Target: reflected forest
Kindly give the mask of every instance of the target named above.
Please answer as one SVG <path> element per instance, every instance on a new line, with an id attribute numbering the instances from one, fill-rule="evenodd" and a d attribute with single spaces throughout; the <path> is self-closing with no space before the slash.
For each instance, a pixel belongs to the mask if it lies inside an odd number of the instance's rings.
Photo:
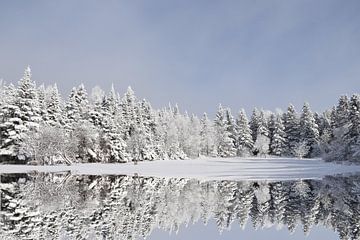
<path id="1" fill-rule="evenodd" d="M 304 234 L 308 234 L 313 226 L 320 225 L 337 232 L 341 239 L 360 239 L 360 175 L 336 176 L 329 176 L 321 180 L 275 181 L 204 181 L 189 179 L 141 177 L 137 176 L 96 176 L 74 175 L 67 173 L 34 173 L 27 174 L 1 174 L 1 196 L 0 235 L 1 239 L 119 239 L 143 239 L 150 235 L 153 229 L 157 228 L 176 233 L 181 225 L 189 225 L 200 221 L 206 224 L 210 220 L 215 219 L 219 232 L 239 226 L 243 229 L 248 222 L 256 229 L 272 227 L 287 228 L 291 233 L 298 226 L 302 227 Z"/>

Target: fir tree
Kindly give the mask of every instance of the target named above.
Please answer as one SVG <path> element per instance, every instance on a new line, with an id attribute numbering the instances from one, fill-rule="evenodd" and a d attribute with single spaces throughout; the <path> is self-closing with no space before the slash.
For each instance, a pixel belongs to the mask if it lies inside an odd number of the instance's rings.
<path id="1" fill-rule="evenodd" d="M 46 104 L 46 112 L 47 110 L 46 116 L 46 120 L 48 124 L 53 125 L 58 125 L 62 124 L 63 120 L 62 113 L 63 113 L 62 108 L 61 96 L 60 95 L 56 84 L 50 88 L 50 93 L 49 99 Z"/>
<path id="2" fill-rule="evenodd" d="M 88 117 L 89 107 L 89 103 L 87 97 L 87 93 L 83 84 L 82 84 L 77 88 L 74 87 L 71 91 L 70 95 L 65 108 L 66 118 L 65 120 L 67 125 L 66 126 L 67 128 L 72 129 L 73 125 L 81 120 L 87 119 Z"/>
<path id="3" fill-rule="evenodd" d="M 215 138 L 215 132 L 214 127 L 212 123 L 208 118 L 206 113 L 204 113 L 203 116 L 200 121 L 200 152 L 202 155 L 209 156 L 214 156 L 218 153 L 216 153 Z"/>
<path id="4" fill-rule="evenodd" d="M 350 122 L 349 131 L 347 135 L 346 134 L 347 141 L 346 141 L 349 145 L 349 155 L 347 158 L 357 162 L 360 162 L 360 95 L 357 94 L 353 94 L 350 100 L 350 105 L 349 118 Z"/>
<path id="5" fill-rule="evenodd" d="M 281 116 L 279 114 L 275 117 L 274 124 L 273 135 L 270 147 L 272 154 L 279 156 L 280 156 L 284 153 L 286 149 L 285 138 L 286 137 L 285 135 L 284 128 Z"/>
<path id="6" fill-rule="evenodd" d="M 291 155 L 293 155 L 295 148 L 295 147 L 300 140 L 299 133 L 300 135 L 299 128 L 299 121 L 298 116 L 293 105 L 290 104 L 286 112 L 283 117 L 284 121 L 284 128 L 286 144 L 287 151 L 286 149 L 286 154 Z"/>
<path id="7" fill-rule="evenodd" d="M 344 95 L 339 98 L 339 99 L 335 114 L 334 125 L 335 128 L 339 128 L 344 126 L 348 124 L 349 115 L 349 111 L 350 109 L 348 97 L 345 95 Z"/>
<path id="8" fill-rule="evenodd" d="M 131 88 L 130 85 L 127 90 L 127 91 L 122 99 L 121 103 L 122 115 L 122 123 L 121 123 L 123 127 L 124 135 L 125 140 L 127 140 L 131 137 L 135 130 L 136 122 L 135 122 L 138 117 L 136 115 L 136 98 L 134 92 Z"/>
<path id="9" fill-rule="evenodd" d="M 251 131 L 246 114 L 244 109 L 242 109 L 239 113 L 236 121 L 237 135 L 237 152 L 239 156 L 246 156 L 250 155 L 253 148 L 254 143 L 251 135 Z"/>
<path id="10" fill-rule="evenodd" d="M 227 123 L 226 114 L 225 109 L 220 105 L 214 121 L 215 131 L 216 129 L 217 148 L 217 152 L 220 157 L 228 157 L 236 155 L 236 151 L 233 140 L 231 137 L 231 132 L 228 131 L 229 127 Z"/>
<path id="11" fill-rule="evenodd" d="M 256 108 L 254 108 L 254 109 L 251 116 L 250 121 L 250 127 L 252 135 L 253 142 L 255 142 L 258 134 L 258 130 L 260 122 L 260 113 L 258 109 Z"/>
<path id="12" fill-rule="evenodd" d="M 256 140 L 254 144 L 254 154 L 257 155 L 257 154 L 266 156 L 269 152 L 270 142 L 268 125 L 267 120 L 265 116 L 265 114 L 263 110 L 261 110 L 259 115 L 258 118 L 258 124 Z"/>
<path id="13" fill-rule="evenodd" d="M 31 70 L 29 66 L 25 70 L 23 78 L 19 81 L 17 91 L 16 100 L 16 104 L 19 108 L 20 117 L 26 127 L 30 130 L 38 127 L 38 123 L 41 121 L 40 115 L 39 102 L 37 96 L 37 92 L 35 82 L 31 78 Z"/>
<path id="14" fill-rule="evenodd" d="M 225 120 L 227 127 L 227 131 L 230 135 L 228 136 L 232 139 L 234 147 L 237 148 L 237 137 L 238 133 L 237 132 L 236 123 L 234 117 L 232 115 L 230 108 L 226 108 L 225 111 Z"/>
<path id="15" fill-rule="evenodd" d="M 316 148 L 319 141 L 319 134 L 318 127 L 316 123 L 313 115 L 310 109 L 309 103 L 305 103 L 302 109 L 302 113 L 300 119 L 300 136 L 302 141 L 306 142 L 307 145 L 310 149 L 309 155 L 310 154 L 315 150 L 313 149 Z"/>

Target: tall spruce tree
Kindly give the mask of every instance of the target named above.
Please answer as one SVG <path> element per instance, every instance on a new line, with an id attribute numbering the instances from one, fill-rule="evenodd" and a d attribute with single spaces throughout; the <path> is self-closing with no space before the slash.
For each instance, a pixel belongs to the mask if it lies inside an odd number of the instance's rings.
<path id="1" fill-rule="evenodd" d="M 261 155 L 265 156 L 270 153 L 269 152 L 270 142 L 269 134 L 268 123 L 267 119 L 263 110 L 261 110 L 259 115 L 258 118 L 258 124 L 256 140 L 254 144 L 254 154 L 257 155 Z"/>
<path id="2" fill-rule="evenodd" d="M 289 155 L 293 155 L 296 146 L 300 140 L 299 134 L 300 134 L 298 114 L 297 114 L 295 109 L 293 105 L 291 103 L 288 108 L 286 113 L 283 115 L 283 119 L 286 144 L 286 154 Z"/>
<path id="3" fill-rule="evenodd" d="M 351 96 L 350 103 L 349 118 L 350 122 L 349 131 L 346 137 L 347 137 L 349 145 L 349 155 L 347 158 L 357 162 L 360 162 L 360 95 L 356 94 L 355 94 Z"/>
<path id="4" fill-rule="evenodd" d="M 305 141 L 310 150 L 309 153 L 310 156 L 313 153 L 318 146 L 317 145 L 319 142 L 319 133 L 317 124 L 316 124 L 314 116 L 312 112 L 308 103 L 304 103 L 302 110 L 302 113 L 300 119 L 300 133 L 301 141 Z"/>
<path id="5" fill-rule="evenodd" d="M 251 152 L 253 148 L 254 143 L 252 138 L 250 126 L 244 109 L 241 109 L 236 120 L 237 138 L 237 154 L 240 156 L 246 156 L 251 155 Z"/>
<path id="6" fill-rule="evenodd" d="M 236 155 L 236 151 L 233 140 L 231 137 L 231 132 L 229 132 L 229 128 L 228 123 L 226 117 L 226 112 L 224 108 L 220 105 L 219 106 L 218 111 L 215 118 L 214 123 L 215 128 L 216 132 L 217 146 L 217 152 L 220 157 L 227 157 L 234 156 Z"/>
<path id="7" fill-rule="evenodd" d="M 231 134 L 228 136 L 232 139 L 234 147 L 237 148 L 237 137 L 238 133 L 237 132 L 236 123 L 234 117 L 232 115 L 230 108 L 226 108 L 225 111 L 225 120 L 227 127 L 227 131 Z"/>
<path id="8" fill-rule="evenodd" d="M 63 123 L 63 118 L 62 114 L 63 114 L 61 98 L 56 84 L 50 88 L 50 95 L 48 100 L 46 103 L 46 120 L 48 124 L 53 125 L 59 125 Z"/>
<path id="9" fill-rule="evenodd" d="M 274 127 L 272 136 L 272 140 L 270 144 L 270 148 L 272 152 L 272 154 L 279 156 L 283 155 L 286 150 L 286 142 L 285 138 L 286 136 L 284 130 L 283 122 L 281 117 L 280 114 L 277 114 L 274 120 L 274 124 L 273 127 Z"/>
<path id="10" fill-rule="evenodd" d="M 252 135 L 253 142 L 257 141 L 256 140 L 257 134 L 258 136 L 258 131 L 260 119 L 260 111 L 256 108 L 254 108 L 250 119 L 250 127 Z"/>
<path id="11" fill-rule="evenodd" d="M 65 107 L 65 112 L 66 116 L 65 120 L 66 124 L 66 128 L 71 129 L 72 129 L 74 124 L 78 123 L 81 120 L 88 119 L 89 105 L 86 89 L 82 83 L 78 88 L 74 87 L 71 91 L 70 95 Z"/>
<path id="12" fill-rule="evenodd" d="M 215 134 L 215 130 L 213 124 L 209 119 L 206 113 L 204 113 L 203 116 L 200 121 L 200 152 L 202 155 L 209 156 L 214 156 L 217 154 L 216 149 Z"/>
<path id="13" fill-rule="evenodd" d="M 35 83 L 32 79 L 31 68 L 28 66 L 25 70 L 23 78 L 19 81 L 17 91 L 16 100 L 16 104 L 19 108 L 20 117 L 24 124 L 29 130 L 38 127 L 38 125 L 41 120 L 40 114 L 39 103 L 37 95 L 37 91 Z"/>

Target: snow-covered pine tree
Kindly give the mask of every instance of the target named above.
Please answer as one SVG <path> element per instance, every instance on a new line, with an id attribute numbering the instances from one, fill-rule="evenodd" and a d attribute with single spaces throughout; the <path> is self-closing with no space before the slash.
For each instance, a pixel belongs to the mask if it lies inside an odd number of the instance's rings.
<path id="1" fill-rule="evenodd" d="M 321 153 L 324 157 L 324 154 L 328 154 L 330 151 L 329 147 L 334 137 L 333 135 L 333 131 L 331 123 L 331 117 L 332 111 L 328 111 L 325 111 L 320 118 L 319 134 L 320 134 L 319 142 L 320 150 Z M 320 130 L 321 128 L 321 132 Z"/>
<path id="2" fill-rule="evenodd" d="M 313 115 L 313 116 L 315 120 L 316 125 L 318 126 L 319 136 L 321 136 L 323 130 L 322 128 L 323 126 L 322 121 L 322 117 L 318 112 L 314 112 Z"/>
<path id="3" fill-rule="evenodd" d="M 215 118 L 214 123 L 216 135 L 217 145 L 217 150 L 218 156 L 222 157 L 226 157 L 235 156 L 236 154 L 236 149 L 234 145 L 233 139 L 231 138 L 231 134 L 228 130 L 228 126 L 226 118 L 226 113 L 224 108 L 220 105 L 219 106 L 218 111 Z"/>
<path id="4" fill-rule="evenodd" d="M 11 84 L 4 88 L 2 103 L 0 110 L 0 161 L 12 161 L 16 160 L 18 154 L 21 141 L 24 136 L 24 132 L 27 132 L 27 127 L 24 126 L 23 122 L 20 118 L 21 115 L 20 108 L 16 105 L 17 89 Z"/>
<path id="5" fill-rule="evenodd" d="M 200 153 L 201 155 L 210 156 L 214 156 L 218 153 L 216 153 L 215 131 L 213 124 L 208 118 L 206 113 L 204 113 L 202 119 L 201 117 L 200 126 Z"/>
<path id="6" fill-rule="evenodd" d="M 166 110 L 162 109 L 155 112 L 154 113 L 155 117 L 154 119 L 156 123 L 155 126 L 154 133 L 154 137 L 153 142 L 154 140 L 154 145 L 158 158 L 158 159 L 162 160 L 167 158 L 168 157 L 166 151 L 166 139 L 167 121 L 165 116 L 167 115 Z"/>
<path id="7" fill-rule="evenodd" d="M 251 155 L 254 143 L 252 138 L 250 126 L 244 109 L 241 109 L 236 120 L 237 136 L 237 155 L 240 156 L 247 156 Z"/>
<path id="8" fill-rule="evenodd" d="M 110 162 L 127 162 L 129 159 L 129 155 L 126 150 L 127 146 L 125 142 L 122 138 L 122 133 L 121 128 L 113 119 L 109 118 L 107 124 L 105 131 L 104 139 L 105 147 L 108 151 L 106 152 L 108 153 L 105 157 L 105 161 Z"/>
<path id="9" fill-rule="evenodd" d="M 322 148 L 326 149 L 325 155 L 325 159 L 329 160 L 342 161 L 348 160 L 349 156 L 350 148 L 350 139 L 349 134 L 351 122 L 350 117 L 350 109 L 351 111 L 350 103 L 347 96 L 341 96 L 338 101 L 337 106 L 332 108 L 330 118 L 331 116 L 331 126 L 332 130 L 330 134 L 331 138 L 328 144 L 324 146 L 321 144 Z"/>
<path id="10" fill-rule="evenodd" d="M 266 156 L 269 152 L 270 142 L 268 125 L 264 110 L 261 110 L 259 115 L 258 118 L 258 124 L 256 140 L 254 144 L 254 154 L 258 155 L 257 154 Z"/>
<path id="11" fill-rule="evenodd" d="M 349 108 L 349 118 L 350 122 L 349 127 L 349 137 L 351 138 L 359 136 L 360 132 L 360 95 L 356 94 L 355 94 L 351 96 Z"/>
<path id="12" fill-rule="evenodd" d="M 285 134 L 284 129 L 283 123 L 280 114 L 278 114 L 275 116 L 273 128 L 272 139 L 270 146 L 271 152 L 272 150 L 272 154 L 279 156 L 281 156 L 286 150 Z"/>
<path id="13" fill-rule="evenodd" d="M 171 108 L 167 110 L 163 116 L 165 121 L 164 122 L 165 132 L 164 145 L 167 158 L 172 159 L 182 159 L 186 158 L 186 155 L 180 145 L 179 133 L 177 117 L 178 113 L 175 117 L 174 113 Z"/>
<path id="14" fill-rule="evenodd" d="M 20 117 L 24 124 L 29 130 L 37 128 L 39 123 L 41 119 L 40 115 L 39 102 L 37 96 L 37 91 L 35 83 L 31 78 L 31 70 L 29 66 L 25 70 L 23 78 L 19 81 L 17 91 L 16 99 L 15 103 L 19 108 L 20 112 Z"/>
<path id="15" fill-rule="evenodd" d="M 268 121 L 266 116 L 264 110 L 261 110 L 259 116 L 258 120 L 259 118 L 257 133 L 259 135 L 263 135 L 269 137 L 269 134 Z"/>
<path id="16" fill-rule="evenodd" d="M 260 111 L 255 107 L 253 110 L 250 120 L 250 122 L 249 122 L 252 135 L 253 142 L 255 142 L 258 134 L 259 122 Z"/>
<path id="17" fill-rule="evenodd" d="M 112 84 L 110 92 L 107 96 L 107 104 L 108 111 L 113 117 L 120 114 L 120 102 L 118 96 L 118 95 L 115 90 L 114 85 Z"/>
<path id="18" fill-rule="evenodd" d="M 308 156 L 309 156 L 313 153 L 317 154 L 314 151 L 318 148 L 319 138 L 319 134 L 318 127 L 316 123 L 312 112 L 308 103 L 304 103 L 302 110 L 302 113 L 300 119 L 300 133 L 301 141 L 302 141 L 306 142 L 310 150 Z"/>
<path id="19" fill-rule="evenodd" d="M 343 127 L 349 123 L 349 110 L 350 112 L 349 100 L 347 96 L 345 95 L 344 95 L 339 98 L 338 104 L 336 107 L 334 128 L 339 128 Z"/>
<path id="20" fill-rule="evenodd" d="M 116 96 L 115 89 L 114 91 L 113 86 L 110 92 L 107 96 L 103 93 L 99 94 L 95 94 L 93 98 L 93 109 L 90 113 L 90 121 L 97 127 L 99 134 L 99 148 L 96 154 L 102 162 L 126 162 L 130 159 L 126 150 L 127 146 L 123 138 L 123 132 L 121 126 L 122 121 L 120 120 L 122 116 L 118 105 L 117 104 L 118 102 L 114 96 Z M 99 87 L 96 91 L 98 93 L 102 91 Z"/>
<path id="21" fill-rule="evenodd" d="M 16 127 L 25 133 L 29 131 L 37 131 L 39 124 L 42 120 L 39 106 L 39 100 L 37 94 L 36 84 L 32 79 L 31 70 L 29 66 L 25 69 L 23 77 L 18 83 L 18 87 L 16 90 L 15 104 L 18 108 L 18 118 L 21 118 L 22 124 L 26 128 Z M 28 156 L 20 151 L 18 151 L 22 149 L 18 148 L 15 151 L 17 158 L 23 160 L 28 159 Z M 17 135 L 20 136 L 17 140 L 19 146 L 25 136 L 26 135 Z M 19 121 L 16 120 L 16 125 L 21 125 Z M 20 130 L 15 130 L 18 132 Z"/>
<path id="22" fill-rule="evenodd" d="M 178 105 L 176 104 L 173 110 L 173 114 L 176 126 L 178 130 L 178 138 L 180 146 L 180 147 L 184 153 L 188 156 L 189 156 L 191 149 L 189 138 L 190 138 L 190 125 L 191 125 L 190 121 L 190 117 L 189 117 L 187 112 L 185 111 L 184 115 L 181 114 L 179 110 Z"/>
<path id="23" fill-rule="evenodd" d="M 54 84 L 50 89 L 48 99 L 46 102 L 46 108 L 45 106 L 46 112 L 46 120 L 47 124 L 54 126 L 63 124 L 63 118 L 62 113 L 63 115 L 62 106 L 62 102 L 61 97 L 56 84 Z"/>
<path id="24" fill-rule="evenodd" d="M 269 154 L 271 155 L 273 154 L 272 147 L 273 136 L 275 127 L 275 118 L 276 118 L 275 114 L 271 112 L 268 120 L 269 137 L 270 142 L 269 147 Z"/>
<path id="25" fill-rule="evenodd" d="M 230 108 L 226 108 L 225 111 L 225 119 L 227 126 L 227 131 L 231 134 L 228 136 L 232 139 L 234 147 L 237 149 L 237 135 L 238 135 L 236 126 L 236 122 L 233 116 L 232 115 Z"/>
<path id="26" fill-rule="evenodd" d="M 157 159 L 156 149 L 154 145 L 154 134 L 153 130 L 154 126 L 154 121 L 152 117 L 152 112 L 150 104 L 144 99 L 140 102 L 136 108 L 136 116 L 137 116 L 135 128 L 133 133 L 130 137 L 128 144 L 128 151 L 133 161 L 152 160 Z"/>
<path id="27" fill-rule="evenodd" d="M 74 124 L 78 123 L 81 120 L 87 119 L 89 114 L 89 103 L 87 97 L 87 93 L 85 88 L 83 84 L 82 84 L 77 88 L 74 87 L 71 91 L 70 95 L 65 107 L 65 111 L 66 119 L 65 117 L 66 128 L 68 129 L 72 129 Z"/>
<path id="28" fill-rule="evenodd" d="M 136 124 L 136 119 L 138 119 L 136 112 L 136 107 L 137 103 L 136 102 L 136 98 L 134 92 L 131 88 L 130 85 L 121 101 L 122 119 L 122 123 L 124 138 L 126 142 L 132 135 L 135 130 Z"/>
<path id="29" fill-rule="evenodd" d="M 349 151 L 349 155 L 347 158 L 357 162 L 360 162 L 360 95 L 356 94 L 355 94 L 351 96 L 350 103 L 349 118 L 350 122 L 349 131 L 346 137 L 348 140 L 349 145 L 350 149 Z"/>
<path id="30" fill-rule="evenodd" d="M 40 116 L 41 116 L 43 121 L 47 120 L 46 119 L 46 91 L 45 86 L 46 85 L 42 84 L 37 88 L 37 93 L 38 105 Z"/>
<path id="31" fill-rule="evenodd" d="M 286 152 L 287 155 L 293 155 L 294 153 L 295 146 L 297 145 L 300 140 L 299 133 L 300 135 L 299 128 L 299 122 L 298 115 L 293 105 L 291 103 L 288 108 L 286 113 L 283 115 L 283 119 L 286 144 L 287 147 Z"/>
<path id="32" fill-rule="evenodd" d="M 201 126 L 199 118 L 193 114 L 190 118 L 189 127 L 189 136 L 188 140 L 189 150 L 188 157 L 192 158 L 196 158 L 200 156 L 201 142 L 201 138 L 200 134 L 201 130 Z"/>

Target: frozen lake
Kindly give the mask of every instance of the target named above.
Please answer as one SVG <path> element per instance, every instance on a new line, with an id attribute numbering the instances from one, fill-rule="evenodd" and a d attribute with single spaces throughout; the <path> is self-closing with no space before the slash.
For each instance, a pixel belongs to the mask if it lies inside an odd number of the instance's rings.
<path id="1" fill-rule="evenodd" d="M 44 172 L 54 172 L 69 171 L 73 174 L 86 175 L 134 175 L 160 177 L 193 178 L 207 180 L 284 180 L 307 179 L 320 179 L 327 175 L 332 175 L 339 174 L 360 172 L 360 166 L 354 165 L 345 165 L 325 162 L 320 159 L 271 158 L 205 158 L 207 159 L 184 160 L 175 160 L 151 161 L 139 162 L 136 166 L 132 163 L 118 164 L 105 164 L 93 163 L 55 166 L 4 165 L 0 165 L 0 173 L 24 173 L 33 171 Z"/>

